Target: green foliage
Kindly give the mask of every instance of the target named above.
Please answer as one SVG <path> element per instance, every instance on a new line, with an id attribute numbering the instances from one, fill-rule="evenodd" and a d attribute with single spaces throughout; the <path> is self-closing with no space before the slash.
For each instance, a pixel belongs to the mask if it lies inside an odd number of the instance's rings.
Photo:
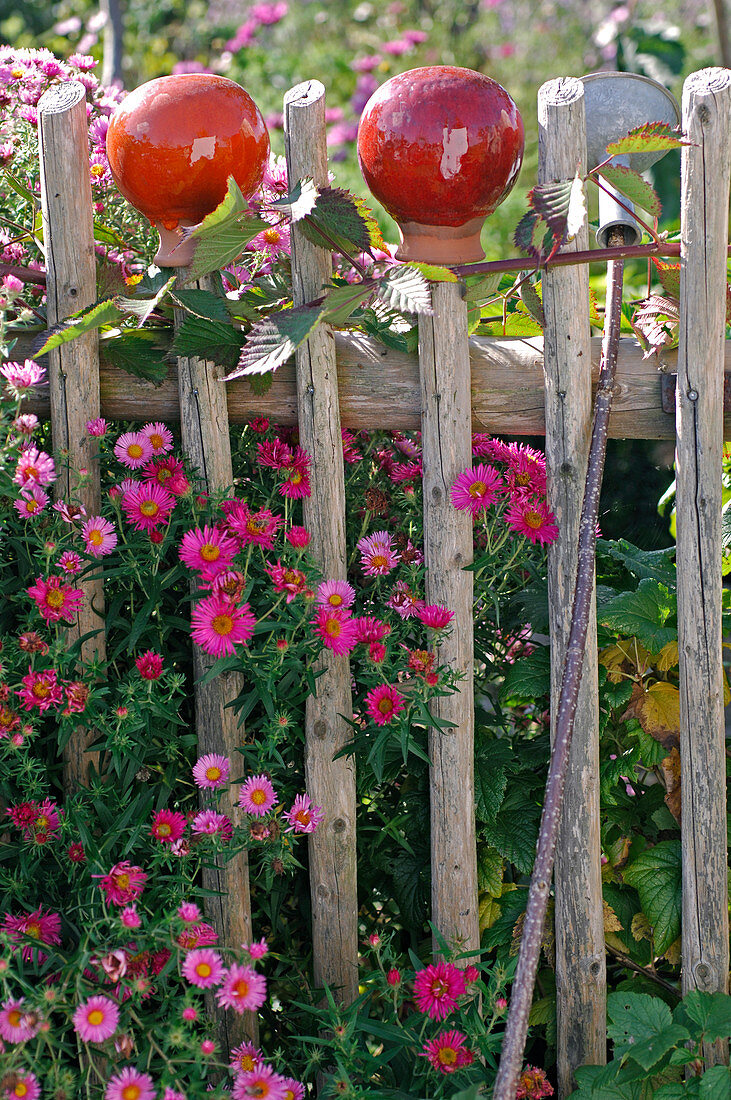
<path id="1" fill-rule="evenodd" d="M 677 613 L 675 596 L 666 586 L 647 576 L 641 580 L 636 591 L 621 593 L 602 604 L 598 611 L 598 619 L 601 624 L 626 635 L 636 636 L 643 645 L 653 653 L 657 653 L 666 645 L 677 638 L 677 628 L 672 625 Z"/>

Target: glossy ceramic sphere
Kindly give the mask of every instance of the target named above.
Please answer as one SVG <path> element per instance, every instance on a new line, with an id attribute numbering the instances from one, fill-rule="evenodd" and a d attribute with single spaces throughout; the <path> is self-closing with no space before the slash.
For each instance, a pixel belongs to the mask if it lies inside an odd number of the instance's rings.
<path id="1" fill-rule="evenodd" d="M 504 88 L 484 74 L 450 65 L 418 68 L 393 77 L 375 92 L 363 110 L 358 133 L 358 155 L 363 176 L 370 190 L 403 229 L 412 224 L 456 229 L 490 214 L 508 194 L 518 177 L 524 145 L 524 128 L 518 108 Z"/>
<path id="2" fill-rule="evenodd" d="M 174 231 L 178 226 L 197 224 L 221 202 L 226 193 L 228 177 L 232 175 L 247 198 L 261 185 L 269 153 L 269 136 L 259 109 L 246 91 L 233 81 L 216 75 L 195 73 L 158 78 L 140 86 L 127 96 L 111 117 L 107 137 L 107 151 L 111 171 L 120 192 L 161 230 Z"/>

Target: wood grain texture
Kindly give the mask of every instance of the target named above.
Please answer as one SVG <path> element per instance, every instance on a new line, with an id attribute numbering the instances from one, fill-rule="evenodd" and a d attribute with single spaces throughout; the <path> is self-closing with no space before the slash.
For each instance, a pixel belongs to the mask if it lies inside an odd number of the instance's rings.
<path id="1" fill-rule="evenodd" d="M 421 378 L 425 578 L 427 603 L 444 605 L 454 613 L 451 632 L 434 647 L 438 661 L 464 676 L 456 693 L 434 701 L 429 709 L 436 718 L 454 723 L 450 730 L 429 730 L 431 835 L 432 921 L 447 941 L 458 940 L 463 950 L 480 949 L 474 805 L 474 695 L 473 574 L 465 569 L 473 561 L 473 522 L 470 513 L 453 508 L 449 490 L 460 473 L 472 465 L 470 401 L 470 369 L 466 305 L 461 282 L 432 284 L 433 316 L 419 319 L 419 353 Z"/>
<path id="2" fill-rule="evenodd" d="M 183 451 L 198 476 L 198 489 L 219 497 L 232 489 L 233 477 L 227 414 L 226 388 L 221 379 L 225 372 L 216 365 L 197 358 L 179 357 L 177 370 Z M 231 759 L 235 771 L 239 758 L 237 751 L 245 735 L 233 708 L 227 705 L 242 692 L 243 675 L 231 670 L 206 683 L 199 682 L 214 663 L 213 658 L 194 644 L 193 652 L 196 728 L 200 754 L 219 753 Z M 206 914 L 218 933 L 222 946 L 236 948 L 253 940 L 248 855 L 245 850 L 229 860 L 220 859 L 202 871 L 204 889 L 214 893 L 205 899 Z M 247 1038 L 256 1041 L 258 1035 L 257 1018 L 253 1011 L 238 1015 L 216 1005 L 211 997 L 208 1010 L 215 1013 L 220 1041 L 227 1052 Z M 241 812 L 228 792 L 221 799 L 220 810 L 237 821 Z M 211 277 L 192 284 L 185 282 L 187 269 L 181 269 L 179 284 L 212 290 Z M 176 326 L 181 324 L 185 315 L 182 309 L 175 314 Z"/>
<path id="3" fill-rule="evenodd" d="M 575 1089 L 574 1070 L 584 1063 L 602 1064 L 606 1059 L 606 978 L 599 831 L 599 755 L 596 608 L 593 600 L 563 800 L 554 871 L 556 953 L 558 1072 L 559 1096 L 566 1096 Z M 558 521 L 559 537 L 548 551 L 548 570 L 551 655 L 551 731 L 554 735 L 576 581 L 578 536 L 592 424 L 591 353 L 588 268 L 579 266 L 551 269 L 543 277 L 546 456 L 549 504 Z M 571 180 L 578 169 L 586 171 L 586 133 L 583 84 L 578 79 L 570 78 L 547 81 L 538 92 L 539 154 L 539 183 Z M 588 228 L 586 221 L 569 248 L 576 250 L 588 248 Z"/>
<path id="4" fill-rule="evenodd" d="M 77 81 L 51 87 L 38 103 L 41 203 L 47 270 L 47 305 L 49 326 L 96 302 L 96 269 L 94 247 L 85 90 Z M 49 353 L 47 362 L 53 447 L 58 477 L 53 487 L 55 499 L 73 500 L 84 507 L 89 517 L 100 514 L 101 492 L 96 440 L 86 433 L 85 422 L 100 415 L 98 336 L 94 331 Z M 105 662 L 104 591 L 100 568 L 95 578 L 80 581 L 85 601 L 67 635 L 69 644 L 88 634 L 94 634 L 81 643 L 81 661 Z M 77 728 L 64 749 L 64 785 L 68 791 L 88 784 L 91 767 L 98 768 L 98 753 L 86 749 L 96 737 L 96 730 Z"/>
<path id="5" fill-rule="evenodd" d="M 682 990 L 727 991 L 729 969 L 725 743 L 722 672 L 721 579 L 721 456 L 723 441 L 722 395 L 725 323 L 726 252 L 731 140 L 731 71 L 724 69 L 705 69 L 690 76 L 684 84 L 682 129 L 691 144 L 683 149 L 681 176 L 681 292 L 677 400 L 677 558 L 682 794 L 683 901 L 682 912 Z M 707 1062 L 726 1060 L 727 1050 L 721 1042 L 705 1050 Z"/>
<path id="6" fill-rule="evenodd" d="M 354 430 L 371 430 L 375 425 L 388 430 L 412 430 L 420 428 L 421 405 L 417 356 L 392 351 L 363 334 L 334 332 L 341 425 Z M 473 337 L 469 341 L 472 383 L 472 430 L 512 435 L 545 435 L 543 355 L 543 338 L 519 339 Z M 633 338 L 621 339 L 616 389 L 610 422 L 610 438 L 675 439 L 675 417 L 662 411 L 660 370 L 674 372 L 677 366 L 677 351 L 666 351 L 659 360 L 645 359 Z M 172 366 L 165 382 L 158 387 L 133 377 L 101 360 L 101 413 L 109 418 L 138 420 L 157 419 L 180 420 L 176 367 Z M 269 391 L 261 396 L 253 393 L 246 378 L 226 384 L 229 422 L 242 423 L 255 416 L 268 416 L 279 425 L 297 424 L 297 402 L 294 363 L 278 368 Z M 596 386 L 602 338 L 594 337 L 591 342 L 592 382 Z M 35 396 L 26 408 L 47 419 L 48 401 Z M 32 341 L 21 336 L 13 353 L 19 358 L 32 356 Z M 731 375 L 731 340 L 725 344 L 725 371 Z M 731 413 L 724 417 L 725 438 L 731 438 Z"/>
<path id="7" fill-rule="evenodd" d="M 329 984 L 338 1000 L 349 1003 L 358 995 L 358 976 L 356 838 L 356 796 L 353 758 L 332 759 L 351 736 L 344 717 L 352 714 L 349 660 L 328 651 L 320 660 L 324 671 L 317 681 L 316 695 L 308 698 L 306 716 L 305 780 L 308 794 L 325 812 L 325 819 L 309 840 L 310 881 L 313 931 L 313 968 L 315 985 Z M 346 579 L 345 490 L 335 342 L 331 328 L 323 326 L 296 352 L 296 391 L 300 442 L 311 458 L 311 496 L 304 501 L 304 521 L 312 535 L 311 550 L 325 578 Z M 328 185 L 325 119 L 325 88 L 314 79 L 289 90 L 284 99 L 286 155 L 290 182 L 311 176 L 317 186 Z M 295 307 L 319 295 L 331 276 L 331 253 L 308 242 L 296 224 L 292 228 L 292 270 Z"/>

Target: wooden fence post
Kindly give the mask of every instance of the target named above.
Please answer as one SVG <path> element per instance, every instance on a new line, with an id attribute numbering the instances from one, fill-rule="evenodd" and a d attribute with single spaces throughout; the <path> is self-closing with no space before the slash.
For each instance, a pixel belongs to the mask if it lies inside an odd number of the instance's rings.
<path id="1" fill-rule="evenodd" d="M 178 357 L 178 384 L 183 450 L 206 492 L 214 496 L 232 488 L 233 478 L 224 369 L 200 358 Z M 241 693 L 244 678 L 239 672 L 229 671 L 204 684 L 200 682 L 215 660 L 194 644 L 193 653 L 196 727 L 200 754 L 220 753 L 232 759 L 234 770 L 243 736 L 234 709 L 227 705 Z M 252 928 L 248 854 L 244 850 L 230 859 L 220 859 L 203 870 L 203 887 L 213 893 L 205 899 L 205 911 L 219 934 L 222 946 L 233 948 L 252 941 Z M 214 1004 L 212 997 L 209 1006 L 215 1012 L 220 1039 L 229 1051 L 246 1038 L 257 1040 L 258 1030 L 256 1013 L 250 1012 L 237 1016 Z M 212 290 L 211 277 L 192 284 L 186 281 L 186 269 L 181 269 L 178 285 Z M 228 794 L 221 802 L 221 811 L 230 816 L 241 814 Z M 185 315 L 183 310 L 175 310 L 175 326 L 179 327 Z"/>
<path id="2" fill-rule="evenodd" d="M 96 302 L 96 278 L 85 88 L 77 81 L 52 86 L 41 98 L 38 105 L 41 202 L 47 273 L 47 310 L 49 327 Z M 49 353 L 48 364 L 52 434 L 58 476 L 53 488 L 57 499 L 75 498 L 91 517 L 100 513 L 101 493 L 96 440 L 86 432 L 86 422 L 100 415 L 98 335 L 93 331 Z M 103 583 L 99 569 L 95 578 L 80 581 L 85 597 L 75 625 L 68 628 L 68 643 L 97 631 L 81 644 L 81 661 L 106 661 Z M 74 731 L 64 751 L 64 785 L 68 791 L 88 784 L 91 767 L 98 765 L 98 754 L 86 751 L 96 732 L 79 727 Z"/>
<path id="3" fill-rule="evenodd" d="M 729 953 L 725 743 L 722 668 L 721 596 L 721 459 L 723 440 L 723 371 L 726 306 L 728 209 L 731 137 L 731 71 L 712 67 L 690 75 L 683 86 L 682 129 L 690 144 L 683 148 L 681 180 L 681 295 L 677 394 L 677 565 L 682 801 L 682 990 L 728 990 Z M 704 1051 L 708 1064 L 724 1060 L 726 1044 L 719 1042 Z"/>
<path id="4" fill-rule="evenodd" d="M 601 880 L 599 820 L 599 750 L 597 682 L 596 607 L 590 617 L 554 870 L 557 1004 L 558 1078 L 560 1097 L 574 1089 L 573 1072 L 580 1064 L 606 1062 L 606 971 Z M 543 276 L 545 404 L 548 502 L 557 519 L 560 534 L 548 553 L 549 606 L 551 650 L 551 721 L 553 738 L 576 579 L 578 534 L 592 424 L 592 392 L 588 270 L 583 266 L 550 269 Z M 586 170 L 586 134 L 583 84 L 576 78 L 558 78 L 545 83 L 538 92 L 539 149 L 539 183 L 565 181 Z M 586 221 L 567 250 L 588 249 L 588 228 Z"/>
<path id="5" fill-rule="evenodd" d="M 447 665 L 464 676 L 456 693 L 433 701 L 432 715 L 455 725 L 445 730 L 429 730 L 431 835 L 432 921 L 446 940 L 458 940 L 463 951 L 480 950 L 474 803 L 474 693 L 473 574 L 465 569 L 473 561 L 473 522 L 470 513 L 453 508 L 449 493 L 457 476 L 472 465 L 471 430 L 471 381 L 467 313 L 462 283 L 437 283 L 432 285 L 433 316 L 419 319 L 419 351 L 422 403 L 424 538 L 427 603 L 442 604 L 455 613 L 450 634 L 435 647 L 438 663 Z"/>
<path id="6" fill-rule="evenodd" d="M 313 933 L 313 963 L 315 984 L 332 986 L 337 999 L 349 1004 L 357 995 L 358 979 L 356 832 L 356 794 L 353 758 L 332 759 L 351 736 L 344 718 L 352 714 L 349 660 L 329 652 L 320 659 L 325 670 L 317 679 L 316 694 L 307 700 L 305 767 L 307 793 L 325 812 L 325 820 L 309 839 L 310 879 Z M 311 497 L 304 500 L 304 520 L 312 535 L 311 550 L 326 579 L 346 579 L 345 504 L 344 471 L 334 338 L 331 329 L 323 324 L 296 353 L 297 400 L 300 442 L 311 458 Z M 312 176 L 316 186 L 328 185 L 325 116 L 325 89 L 319 81 L 309 80 L 291 89 L 284 98 L 286 152 L 289 182 Z M 309 242 L 295 223 L 292 228 L 293 305 L 298 306 L 320 294 L 332 275 L 331 253 Z"/>

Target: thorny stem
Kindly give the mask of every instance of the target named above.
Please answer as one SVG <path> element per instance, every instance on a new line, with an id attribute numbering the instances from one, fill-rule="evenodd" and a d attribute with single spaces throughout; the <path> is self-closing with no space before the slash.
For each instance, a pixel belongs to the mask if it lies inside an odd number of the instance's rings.
<path id="1" fill-rule="evenodd" d="M 492 1100 L 514 1100 L 521 1066 L 546 914 L 572 736 L 594 587 L 596 528 L 620 333 L 623 261 L 619 259 L 609 262 L 604 335 L 584 495 L 579 526 L 577 567 L 569 638 L 564 662 L 552 750 L 534 866 L 530 884 L 525 920 L 498 1073 Z M 622 230 L 614 230 L 610 237 L 610 246 L 622 238 Z"/>

